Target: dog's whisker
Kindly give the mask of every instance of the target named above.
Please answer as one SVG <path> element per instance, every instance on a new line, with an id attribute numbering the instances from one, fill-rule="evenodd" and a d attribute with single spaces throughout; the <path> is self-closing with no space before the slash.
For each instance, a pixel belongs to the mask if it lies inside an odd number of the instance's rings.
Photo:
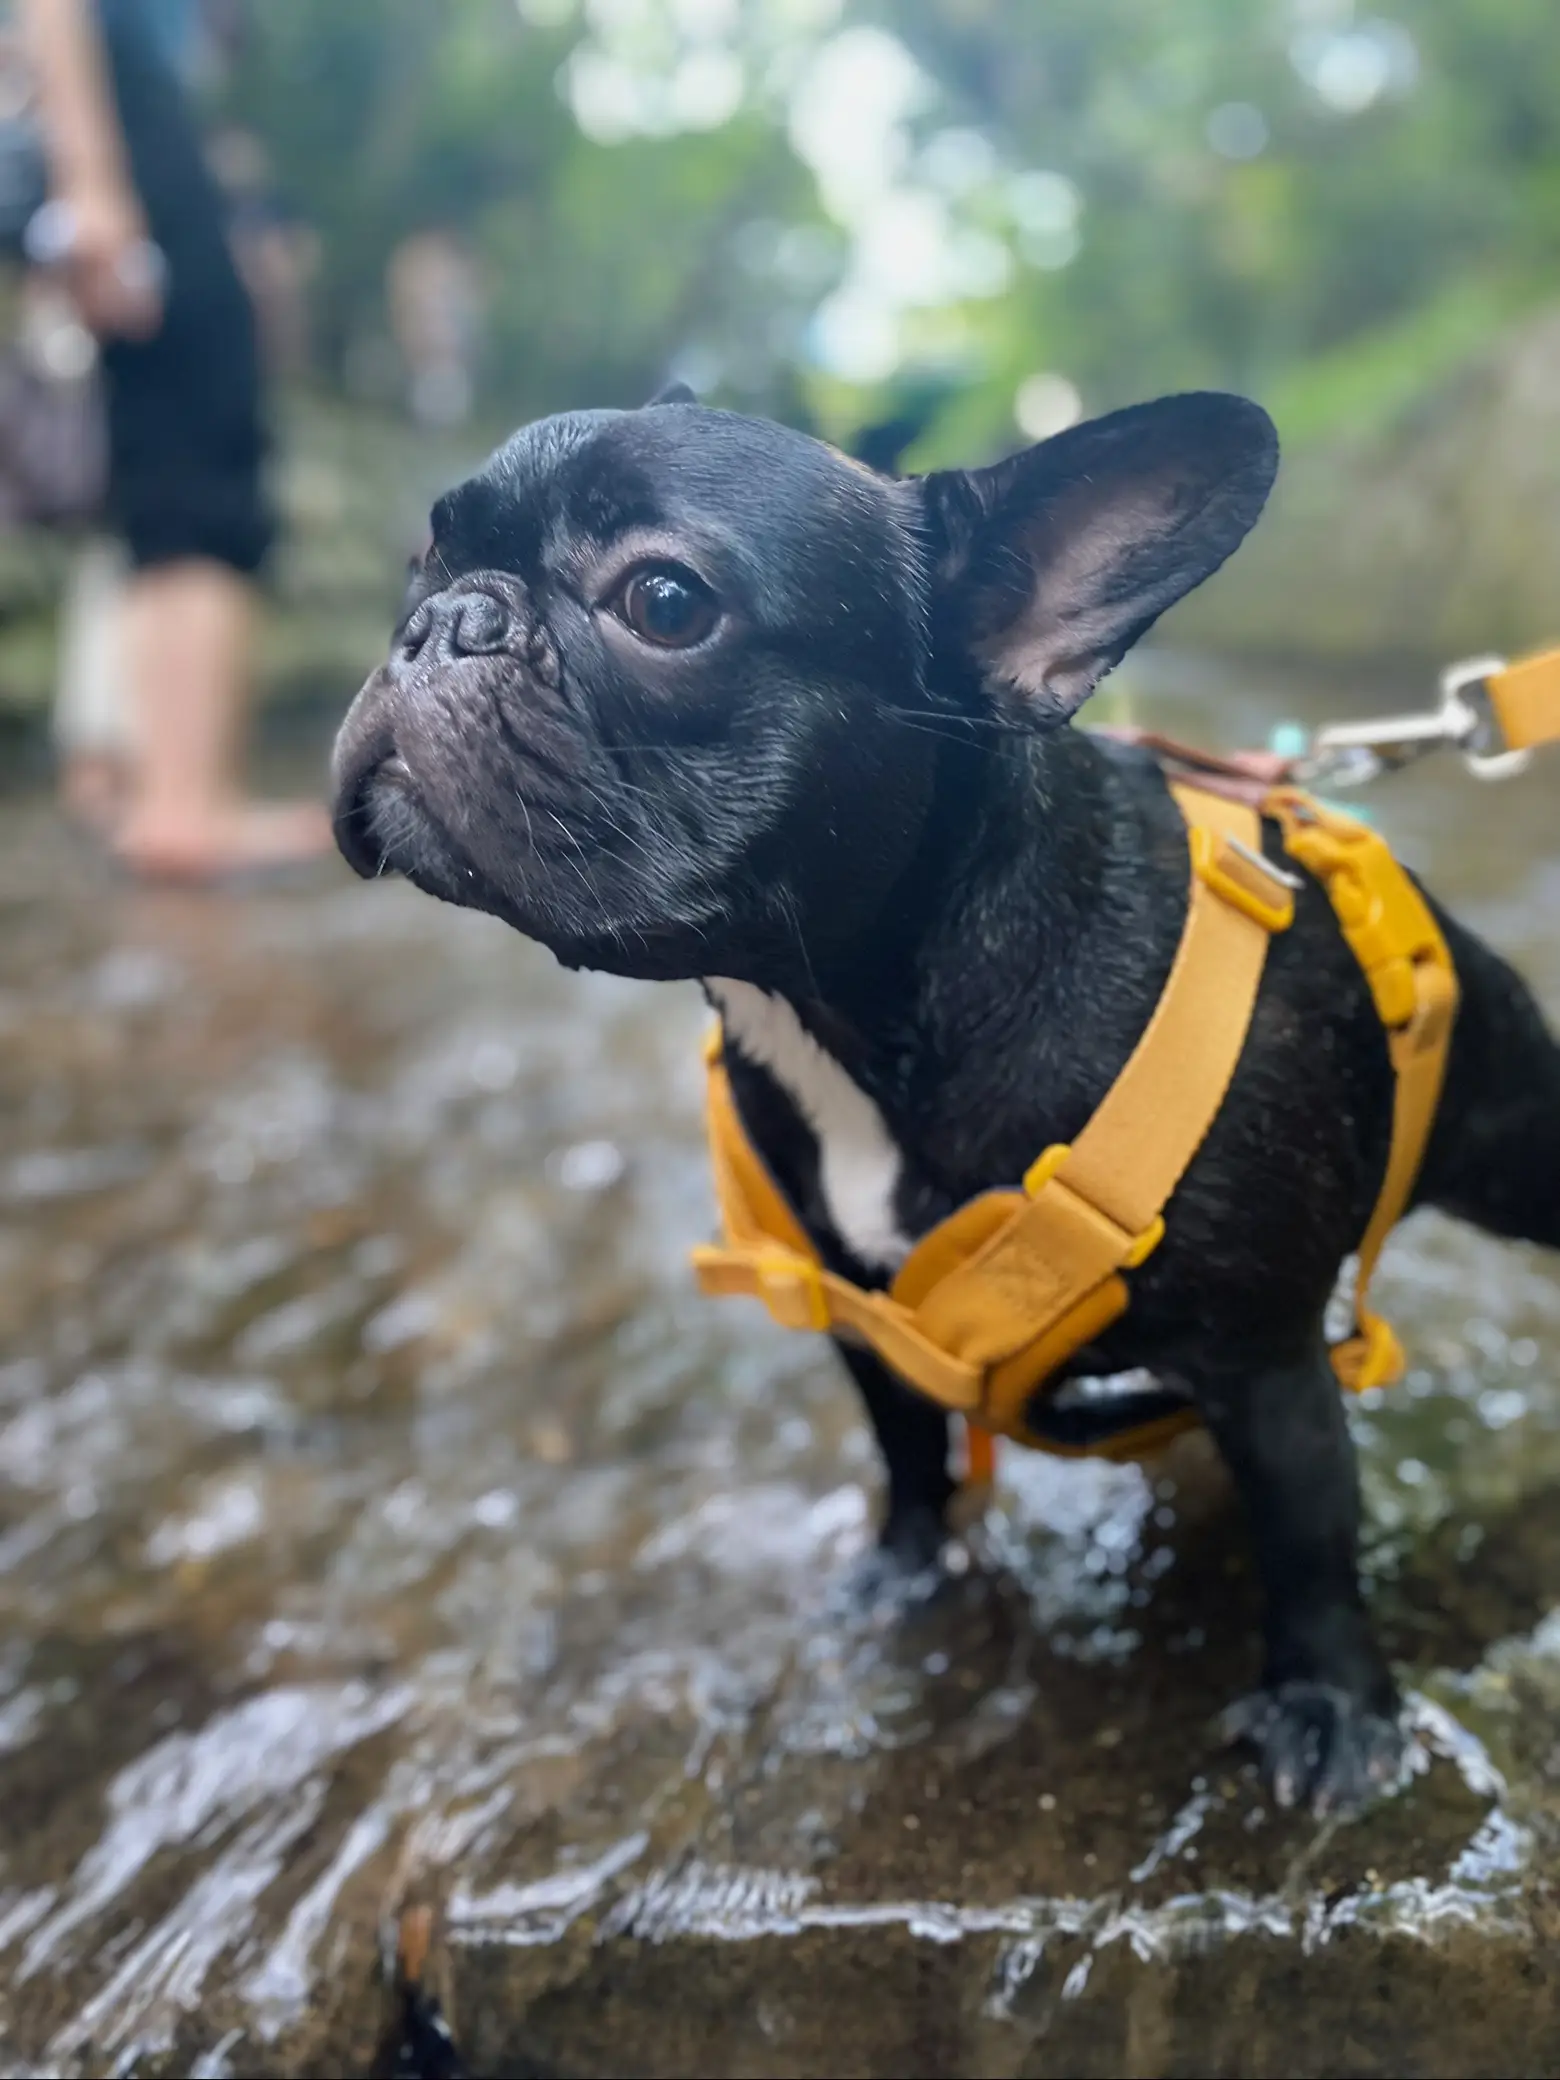
<path id="1" fill-rule="evenodd" d="M 534 827 L 529 807 L 525 799 L 523 792 L 517 789 L 516 795 L 526 827 L 527 840 L 533 852 L 537 850 Z"/>
<path id="2" fill-rule="evenodd" d="M 556 813 L 549 810 L 546 813 L 578 856 L 578 863 L 565 852 L 559 856 L 575 875 L 594 903 L 600 908 L 599 897 L 588 875 L 584 852 L 577 837 Z"/>
<path id="3" fill-rule="evenodd" d="M 882 716 L 902 727 L 916 729 L 951 742 L 978 744 L 983 732 L 987 738 L 1008 737 L 1032 740 L 1035 733 L 1022 725 L 1005 721 L 1001 718 L 939 714 L 935 711 L 903 709 L 889 706 L 878 711 Z"/>
<path id="4" fill-rule="evenodd" d="M 644 842 L 615 821 L 609 813 L 604 799 L 599 792 L 587 786 L 587 796 L 594 806 L 603 825 L 644 857 L 655 863 L 656 856 Z"/>
<path id="5" fill-rule="evenodd" d="M 815 998 L 821 998 L 822 992 L 803 933 L 799 905 L 793 890 L 783 888 L 778 895 L 778 907 L 790 928 L 810 991 Z"/>

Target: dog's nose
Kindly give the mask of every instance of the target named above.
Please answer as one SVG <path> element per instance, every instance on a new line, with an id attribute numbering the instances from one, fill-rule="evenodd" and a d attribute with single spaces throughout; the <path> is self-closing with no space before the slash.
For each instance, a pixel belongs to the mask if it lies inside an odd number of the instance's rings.
<path id="1" fill-rule="evenodd" d="M 420 602 L 401 628 L 394 648 L 393 664 L 404 665 L 419 661 L 440 661 L 497 653 L 506 647 L 511 633 L 510 614 L 502 602 L 483 590 L 440 594 Z"/>

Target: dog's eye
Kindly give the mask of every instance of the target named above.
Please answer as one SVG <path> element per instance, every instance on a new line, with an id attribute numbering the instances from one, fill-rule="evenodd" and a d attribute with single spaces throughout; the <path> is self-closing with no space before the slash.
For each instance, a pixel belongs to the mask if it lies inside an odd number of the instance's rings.
<path id="1" fill-rule="evenodd" d="M 711 632 L 719 616 L 718 602 L 707 586 L 692 572 L 678 565 L 662 565 L 641 569 L 630 578 L 618 598 L 615 609 L 628 628 L 643 641 L 660 648 L 686 649 L 700 642 Z"/>

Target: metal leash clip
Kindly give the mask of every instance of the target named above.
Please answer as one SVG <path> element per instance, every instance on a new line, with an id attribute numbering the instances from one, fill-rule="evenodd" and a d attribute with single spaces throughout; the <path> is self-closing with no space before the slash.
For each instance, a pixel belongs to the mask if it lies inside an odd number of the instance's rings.
<path id="1" fill-rule="evenodd" d="M 1483 655 L 1450 665 L 1440 675 L 1441 703 L 1436 710 L 1361 722 L 1331 724 L 1317 731 L 1297 763 L 1296 776 L 1306 786 L 1319 781 L 1337 787 L 1357 787 L 1403 767 L 1430 751 L 1446 747 L 1459 750 L 1469 771 L 1477 778 L 1492 781 L 1515 776 L 1529 765 L 1531 751 L 1507 749 L 1486 688 L 1487 679 L 1507 669 L 1505 658 Z"/>

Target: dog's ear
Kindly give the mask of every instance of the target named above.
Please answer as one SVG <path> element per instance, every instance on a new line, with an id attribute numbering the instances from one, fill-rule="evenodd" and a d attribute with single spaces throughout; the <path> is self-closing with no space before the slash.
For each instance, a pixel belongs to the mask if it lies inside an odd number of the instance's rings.
<path id="1" fill-rule="evenodd" d="M 1219 393 L 1193 393 L 1132 407 L 1075 427 L 984 470 L 930 474 L 919 483 L 932 558 L 935 639 L 965 645 L 993 691 L 1017 696 L 1038 721 L 1068 717 L 1163 611 L 1210 575 L 1238 546 L 1265 504 L 1277 467 L 1277 436 L 1268 415 L 1249 401 Z"/>
<path id="2" fill-rule="evenodd" d="M 647 402 L 646 409 L 663 406 L 692 405 L 698 402 L 695 392 L 684 381 L 674 380 L 664 385 Z"/>

